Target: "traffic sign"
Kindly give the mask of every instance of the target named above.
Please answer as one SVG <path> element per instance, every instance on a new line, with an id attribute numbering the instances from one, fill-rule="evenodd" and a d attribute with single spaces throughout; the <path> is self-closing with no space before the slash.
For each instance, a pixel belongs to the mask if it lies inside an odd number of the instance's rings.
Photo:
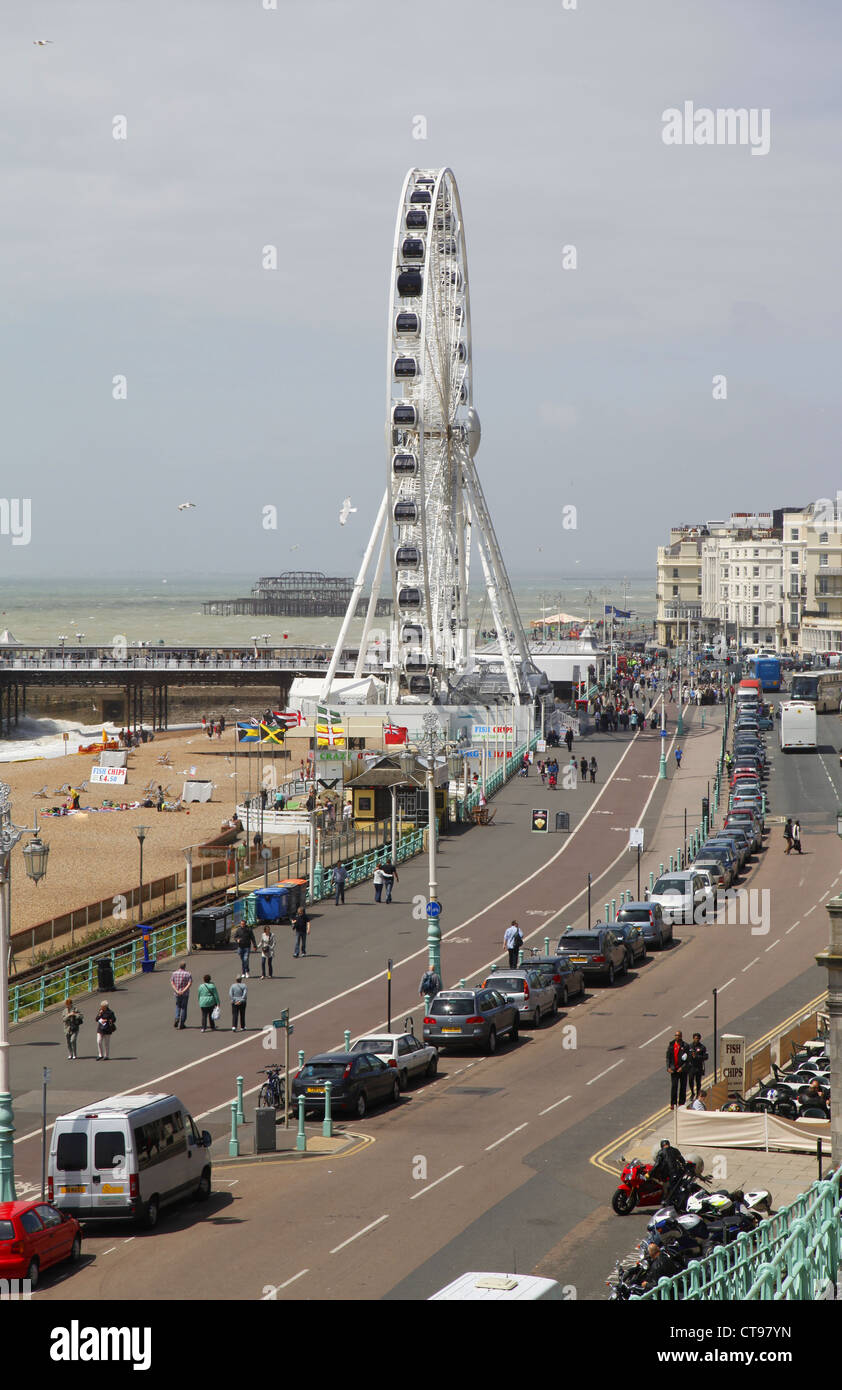
<path id="1" fill-rule="evenodd" d="M 426 906 L 426 913 L 429 918 L 437 918 L 441 913 L 441 903 L 437 901 L 429 901 Z"/>

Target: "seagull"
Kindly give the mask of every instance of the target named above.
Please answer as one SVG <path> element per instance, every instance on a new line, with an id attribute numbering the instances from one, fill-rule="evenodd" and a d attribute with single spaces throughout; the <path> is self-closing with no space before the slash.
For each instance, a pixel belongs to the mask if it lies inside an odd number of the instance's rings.
<path id="1" fill-rule="evenodd" d="M 188 501 L 178 504 L 178 510 L 181 511 L 188 509 L 196 508 L 196 503 Z"/>
<path id="2" fill-rule="evenodd" d="M 48 44 L 51 44 L 55 41 L 40 39 L 32 41 L 35 46 L 44 46 Z"/>
<path id="3" fill-rule="evenodd" d="M 295 551 L 301 548 L 299 544 L 295 544 L 290 547 L 290 551 Z"/>
<path id="4" fill-rule="evenodd" d="M 346 497 L 343 501 L 339 516 L 340 525 L 345 525 L 350 514 L 356 512 L 357 508 L 351 506 L 351 501 L 350 497 Z"/>

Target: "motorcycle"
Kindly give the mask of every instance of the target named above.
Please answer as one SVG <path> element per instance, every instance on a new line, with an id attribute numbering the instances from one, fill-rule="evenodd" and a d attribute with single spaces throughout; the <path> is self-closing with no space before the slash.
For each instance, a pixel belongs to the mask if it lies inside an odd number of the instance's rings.
<path id="1" fill-rule="evenodd" d="M 620 1182 L 611 1199 L 611 1204 L 615 1213 L 619 1215 L 630 1214 L 636 1206 L 660 1206 L 663 1202 L 663 1185 L 659 1180 L 651 1178 L 651 1171 L 654 1165 L 635 1158 L 628 1160 L 621 1154 L 622 1171 Z"/>

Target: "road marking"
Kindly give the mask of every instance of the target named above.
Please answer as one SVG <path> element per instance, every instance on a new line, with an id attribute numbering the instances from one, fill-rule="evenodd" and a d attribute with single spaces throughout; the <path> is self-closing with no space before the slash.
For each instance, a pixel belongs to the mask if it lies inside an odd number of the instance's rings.
<path id="1" fill-rule="evenodd" d="M 458 1166 L 438 1179 L 426 1185 L 424 1188 L 413 1194 L 410 1200 L 414 1200 L 423 1195 L 428 1191 L 435 1187 L 448 1178 L 463 1169 L 464 1165 L 458 1165 Z"/>
<path id="2" fill-rule="evenodd" d="M 755 964 L 759 962 L 759 957 L 753 959 L 747 966 L 742 968 L 742 973 L 745 973 L 749 969 Z"/>
<path id="3" fill-rule="evenodd" d="M 786 930 L 785 934 L 789 934 L 796 929 L 800 922 L 795 922 L 791 927 Z"/>
<path id="4" fill-rule="evenodd" d="M 665 1033 L 669 1031 L 668 1026 L 642 1044 L 639 1045 L 639 1050 L 647 1046 L 659 1038 Z"/>
<path id="5" fill-rule="evenodd" d="M 731 979 L 724 984 L 718 987 L 718 994 L 720 994 L 731 984 L 735 982 L 736 977 L 732 977 Z"/>
<path id="6" fill-rule="evenodd" d="M 370 1231 L 379 1225 L 388 1218 L 389 1214 L 385 1214 L 380 1217 L 330 1251 L 329 1253 L 333 1254 L 337 1253 L 354 1241 Z"/>
<path id="7" fill-rule="evenodd" d="M 305 1268 L 287 1280 L 283 1283 L 276 1286 L 271 1286 L 271 1292 L 263 1295 L 262 1301 L 267 1301 L 275 1299 L 277 1292 L 287 1287 L 309 1272 L 309 1270 Z"/>
<path id="8" fill-rule="evenodd" d="M 816 908 L 819 904 L 815 904 L 804 913 L 805 917 L 811 914 Z"/>
<path id="9" fill-rule="evenodd" d="M 701 1001 L 686 1012 L 682 1017 L 685 1018 L 689 1017 L 705 1004 L 708 1002 L 707 999 L 704 999 Z"/>
<path id="10" fill-rule="evenodd" d="M 776 939 L 775 941 L 768 946 L 765 950 L 767 953 L 777 945 L 780 941 L 780 939 Z"/>
<path id="11" fill-rule="evenodd" d="M 128 1237 L 130 1238 L 126 1238 L 123 1242 L 125 1244 L 130 1243 L 136 1239 L 136 1237 Z"/>
<path id="12" fill-rule="evenodd" d="M 527 1126 L 528 1122 L 523 1123 L 490 1145 L 486 1147 L 486 1152 L 489 1152 Z"/>
<path id="13" fill-rule="evenodd" d="M 619 1059 L 619 1060 L 587 1082 L 586 1085 L 590 1086 L 613 1070 L 618 1066 L 621 1065 L 624 1059 Z"/>
<path id="14" fill-rule="evenodd" d="M 568 1095 L 563 1098 L 555 1102 L 538 1113 L 540 1117 L 548 1113 L 571 1098 L 572 1096 Z"/>
<path id="15" fill-rule="evenodd" d="M 114 1246 L 116 1247 L 111 1247 L 101 1253 L 103 1256 L 113 1252 L 118 1247 Z"/>

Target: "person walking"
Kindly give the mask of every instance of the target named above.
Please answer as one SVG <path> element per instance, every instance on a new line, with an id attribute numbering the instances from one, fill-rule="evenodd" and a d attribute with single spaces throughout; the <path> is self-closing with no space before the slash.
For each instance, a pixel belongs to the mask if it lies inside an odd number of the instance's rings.
<path id="1" fill-rule="evenodd" d="M 66 1039 L 68 1054 L 68 1060 L 76 1060 L 78 1035 L 81 1026 L 84 1020 L 82 1015 L 74 1006 L 73 999 L 67 999 L 65 1003 L 64 1013 L 62 1019 Z"/>
<path id="2" fill-rule="evenodd" d="M 273 959 L 276 943 L 274 935 L 267 923 L 263 929 L 259 943 L 259 947 L 261 958 L 261 978 L 266 979 L 268 967 L 268 977 L 273 979 Z"/>
<path id="3" fill-rule="evenodd" d="M 333 880 L 335 888 L 335 906 L 345 905 L 345 887 L 347 879 L 347 869 L 343 862 L 339 861 L 335 866 L 333 872 Z"/>
<path id="4" fill-rule="evenodd" d="M 593 755 L 590 760 L 589 768 L 590 772 L 590 779 L 592 784 L 595 784 L 598 767 L 597 762 Z"/>
<path id="5" fill-rule="evenodd" d="M 373 876 L 374 896 L 374 901 L 379 904 L 382 900 L 382 893 L 384 882 L 384 874 L 382 864 L 378 863 L 375 868 Z"/>
<path id="6" fill-rule="evenodd" d="M 799 820 L 797 818 L 793 821 L 792 828 L 792 844 L 800 856 L 802 852 L 801 829 Z"/>
<path id="7" fill-rule="evenodd" d="M 435 970 L 428 968 L 422 976 L 419 986 L 419 997 L 432 999 L 442 988 L 441 978 Z"/>
<path id="8" fill-rule="evenodd" d="M 216 1031 L 216 1024 L 214 1014 L 218 1017 L 220 1002 L 218 991 L 210 975 L 205 974 L 198 990 L 198 1003 L 201 1010 L 202 1019 L 201 1032 L 206 1032 L 209 1026 L 211 1031 Z"/>
<path id="9" fill-rule="evenodd" d="M 162 786 L 159 784 L 157 789 L 156 800 L 156 808 L 157 812 L 162 812 L 164 801 L 164 795 Z"/>
<path id="10" fill-rule="evenodd" d="M 175 1008 L 174 1027 L 184 1029 L 186 1025 L 187 1008 L 189 1001 L 189 992 L 192 985 L 192 976 L 187 967 L 187 963 L 183 962 L 181 966 L 171 973 L 171 984 L 175 997 Z"/>
<path id="11" fill-rule="evenodd" d="M 110 1060 L 110 1038 L 116 1029 L 116 1016 L 110 1008 L 107 1000 L 102 1000 L 96 1015 L 97 1043 L 97 1060 Z"/>
<path id="12" fill-rule="evenodd" d="M 247 923 L 242 923 L 235 934 L 235 939 L 241 962 L 241 973 L 244 978 L 249 978 L 249 966 L 250 950 L 257 949 L 257 945 L 252 928 Z"/>
<path id="13" fill-rule="evenodd" d="M 503 944 L 508 953 L 508 962 L 511 969 L 518 966 L 519 953 L 523 943 L 523 938 L 517 920 L 513 920 L 504 933 Z"/>
<path id="14" fill-rule="evenodd" d="M 229 989 L 229 997 L 232 1009 L 232 1026 L 231 1031 L 237 1031 L 238 1025 L 241 1031 L 245 1031 L 245 1022 L 247 998 L 247 986 L 244 982 L 242 976 L 237 976 Z"/>
<path id="15" fill-rule="evenodd" d="M 390 858 L 382 864 L 383 882 L 386 892 L 386 902 L 391 904 L 393 886 L 395 882 L 399 882 L 399 878 L 396 867 Z"/>
<path id="16" fill-rule="evenodd" d="M 701 1097 L 702 1080 L 705 1070 L 705 1065 L 708 1059 L 708 1052 L 701 1039 L 701 1035 L 697 1032 L 692 1035 L 692 1039 L 689 1049 L 689 1063 L 688 1072 L 690 1103 L 696 1097 Z"/>
<path id="17" fill-rule="evenodd" d="M 677 770 L 679 770 L 681 765 L 682 753 L 681 749 L 677 747 L 674 754 L 676 763 Z"/>
<path id="18" fill-rule="evenodd" d="M 783 836 L 785 844 L 785 854 L 788 855 L 791 853 L 793 840 L 792 833 L 792 819 L 788 817 L 783 829 Z"/>
<path id="19" fill-rule="evenodd" d="M 671 1081 L 671 1089 L 670 1110 L 674 1110 L 676 1103 L 684 1105 L 686 1101 L 686 1095 L 690 1056 L 689 1050 L 683 1039 L 682 1030 L 677 1030 L 672 1041 L 666 1049 L 666 1065 Z"/>
<path id="20" fill-rule="evenodd" d="M 300 905 L 291 924 L 295 935 L 295 941 L 294 958 L 298 958 L 299 954 L 306 956 L 307 937 L 310 929 L 310 920 L 305 911 L 304 905 Z"/>
<path id="21" fill-rule="evenodd" d="M 583 756 L 580 765 L 580 780 L 582 785 L 587 784 L 588 774 L 588 760 L 586 756 Z"/>
<path id="22" fill-rule="evenodd" d="M 573 734 L 569 726 L 564 735 L 564 741 L 567 747 L 568 754 L 572 751 L 573 739 Z"/>

